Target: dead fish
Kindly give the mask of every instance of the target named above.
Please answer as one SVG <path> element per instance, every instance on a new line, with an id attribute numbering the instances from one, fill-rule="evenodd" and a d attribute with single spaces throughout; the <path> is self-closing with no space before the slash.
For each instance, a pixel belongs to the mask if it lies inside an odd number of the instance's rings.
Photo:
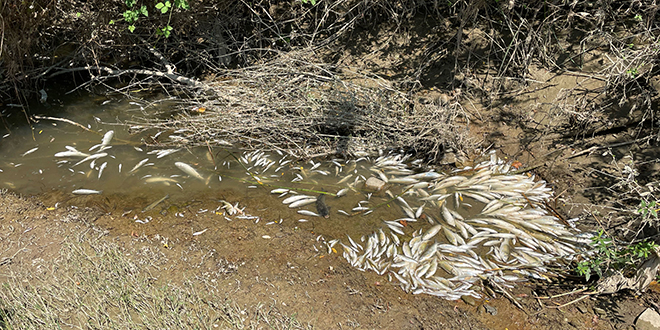
<path id="1" fill-rule="evenodd" d="M 182 171 L 190 176 L 194 177 L 203 181 L 205 181 L 205 180 L 194 168 L 187 164 L 182 162 L 176 162 L 175 165 L 177 167 Z"/>
<path id="2" fill-rule="evenodd" d="M 314 198 L 314 197 L 307 195 L 294 195 L 283 200 L 282 203 L 285 204 L 289 204 L 300 200 Z"/>
<path id="3" fill-rule="evenodd" d="M 440 225 L 435 225 L 426 232 L 422 238 L 423 241 L 429 240 L 439 233 L 439 232 L 442 228 L 442 226 Z"/>
<path id="4" fill-rule="evenodd" d="M 107 166 L 107 162 L 105 162 L 100 166 L 99 170 L 98 179 L 100 179 L 101 175 L 102 175 L 103 171 L 106 167 Z"/>
<path id="5" fill-rule="evenodd" d="M 88 189 L 77 189 L 71 192 L 74 194 L 79 195 L 102 194 L 100 193 L 103 191 Z"/>
<path id="6" fill-rule="evenodd" d="M 156 154 L 158 159 L 164 157 L 180 150 L 181 149 L 164 149 L 162 150 L 153 150 L 147 153 L 148 154 Z"/>
<path id="7" fill-rule="evenodd" d="M 336 197 L 341 197 L 347 194 L 347 193 L 349 189 L 347 188 L 345 188 L 340 190 L 336 193 Z"/>
<path id="8" fill-rule="evenodd" d="M 329 218 L 329 211 L 330 209 L 325 202 L 325 194 L 322 194 L 317 197 L 316 201 L 316 205 L 317 211 L 319 215 L 325 218 Z"/>
<path id="9" fill-rule="evenodd" d="M 196 236 L 197 236 L 202 234 L 208 230 L 208 229 L 208 228 L 201 231 L 195 232 L 191 235 Z"/>
<path id="10" fill-rule="evenodd" d="M 168 194 L 163 197 L 147 206 L 142 210 L 143 214 L 145 212 L 147 212 L 156 207 L 156 206 L 170 197 L 169 194 Z"/>
<path id="11" fill-rule="evenodd" d="M 57 157 L 88 157 L 91 155 L 84 153 L 80 152 L 76 150 L 75 151 L 69 150 L 70 151 L 65 151 L 56 153 L 54 156 Z"/>
<path id="12" fill-rule="evenodd" d="M 133 169 L 129 171 L 129 173 L 133 173 L 134 172 L 142 166 L 149 161 L 149 158 L 145 158 L 137 164 L 135 165 Z"/>
<path id="13" fill-rule="evenodd" d="M 73 167 L 74 167 L 85 162 L 89 160 L 93 160 L 104 157 L 108 155 L 107 153 L 99 153 L 95 154 L 88 156 L 72 166 Z"/>
<path id="14" fill-rule="evenodd" d="M 422 204 L 417 210 L 415 213 L 415 218 L 419 218 L 422 214 L 424 209 L 424 205 L 426 204 Z"/>
<path id="15" fill-rule="evenodd" d="M 311 211 L 305 210 L 298 210 L 297 213 L 308 216 L 319 217 L 319 214 L 315 213 Z"/>
<path id="16" fill-rule="evenodd" d="M 419 180 L 413 178 L 407 177 L 404 177 L 400 178 L 394 178 L 389 180 L 390 183 L 405 184 L 415 184 L 419 182 Z"/>
<path id="17" fill-rule="evenodd" d="M 442 214 L 446 222 L 450 225 L 454 227 L 456 226 L 455 220 L 453 216 L 446 207 L 445 204 L 443 204 L 441 210 L 442 208 Z"/>
<path id="18" fill-rule="evenodd" d="M 23 157 L 34 152 L 38 150 L 38 147 L 34 147 L 36 148 L 33 148 L 29 150 L 22 154 L 21 153 L 21 157 Z"/>
<path id="19" fill-rule="evenodd" d="M 167 177 L 149 177 L 145 179 L 145 182 L 150 183 L 176 183 L 178 182 L 176 179 Z"/>
<path id="20" fill-rule="evenodd" d="M 299 200 L 290 204 L 289 207 L 290 208 L 295 208 L 305 206 L 316 202 L 317 200 L 316 198 L 312 197 L 311 198 Z"/>
<path id="21" fill-rule="evenodd" d="M 114 131 L 112 130 L 111 130 L 107 132 L 103 136 L 101 144 L 96 145 L 91 147 L 89 150 L 90 151 L 94 150 L 97 147 L 99 147 L 99 151 L 104 151 L 111 141 L 114 135 Z"/>

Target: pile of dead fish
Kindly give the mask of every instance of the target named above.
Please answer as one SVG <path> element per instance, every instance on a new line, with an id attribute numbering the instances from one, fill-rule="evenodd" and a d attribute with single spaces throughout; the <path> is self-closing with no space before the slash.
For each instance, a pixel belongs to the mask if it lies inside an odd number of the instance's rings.
<path id="1" fill-rule="evenodd" d="M 461 168 L 446 174 L 433 171 L 417 172 L 410 168 L 419 165 L 419 161 L 408 161 L 407 157 L 399 154 L 383 155 L 372 160 L 367 157 L 350 161 L 333 160 L 328 164 L 310 162 L 307 166 L 296 166 L 292 181 L 313 181 L 313 173 L 340 177 L 339 184 L 345 184 L 335 195 L 342 196 L 348 189 L 365 196 L 351 211 L 337 210 L 337 216 L 356 216 L 356 221 L 372 211 L 371 193 L 360 191 L 369 176 L 385 181 L 386 197 L 400 207 L 401 216 L 390 219 L 383 219 L 382 228 L 375 228 L 373 233 L 354 239 L 349 236 L 347 242 L 336 239 L 325 242 L 329 253 L 340 245 L 344 257 L 351 265 L 363 271 L 370 270 L 399 282 L 406 292 L 430 294 L 453 300 L 466 295 L 480 297 L 478 281 L 487 280 L 503 286 L 531 277 L 544 280 L 553 274 L 545 267 L 549 264 L 561 264 L 576 255 L 585 241 L 580 239 L 547 210 L 544 203 L 553 195 L 545 182 L 531 175 L 510 173 L 511 167 L 492 153 L 490 159 L 472 167 Z M 261 153 L 245 154 L 242 160 L 258 173 L 264 174 L 268 168 L 286 166 L 286 161 L 271 161 Z M 295 209 L 317 203 L 317 197 L 301 194 L 294 194 L 282 201 Z M 284 197 L 295 192 L 287 189 L 275 189 L 271 192 Z M 299 210 L 302 215 L 319 216 L 310 210 Z"/>

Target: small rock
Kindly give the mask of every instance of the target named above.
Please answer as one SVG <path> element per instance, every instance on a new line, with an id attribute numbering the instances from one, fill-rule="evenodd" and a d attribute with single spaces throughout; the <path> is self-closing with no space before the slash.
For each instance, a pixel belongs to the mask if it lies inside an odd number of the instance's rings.
<path id="1" fill-rule="evenodd" d="M 476 301 L 473 297 L 468 295 L 463 295 L 465 296 L 461 296 L 461 300 L 462 300 L 467 304 L 471 306 L 475 306 L 476 305 Z"/>
<path id="2" fill-rule="evenodd" d="M 635 323 L 636 330 L 660 330 L 660 316 L 654 309 L 648 308 L 639 315 Z"/>
<path id="3" fill-rule="evenodd" d="M 484 306 L 483 305 L 479 305 L 477 308 L 477 312 L 481 315 L 483 315 L 486 311 Z"/>
<path id="4" fill-rule="evenodd" d="M 485 304 L 483 305 L 486 311 L 490 314 L 494 316 L 497 315 L 497 309 L 494 307 L 487 304 Z"/>
<path id="5" fill-rule="evenodd" d="M 385 185 L 385 182 L 379 179 L 374 177 L 369 177 L 366 181 L 364 185 L 364 190 L 376 192 L 381 190 Z"/>

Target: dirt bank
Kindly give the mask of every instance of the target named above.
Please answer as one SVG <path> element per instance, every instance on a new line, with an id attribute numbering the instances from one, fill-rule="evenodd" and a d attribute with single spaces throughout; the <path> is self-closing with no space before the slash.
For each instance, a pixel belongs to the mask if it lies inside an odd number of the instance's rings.
<path id="1" fill-rule="evenodd" d="M 228 222 L 210 214 L 195 215 L 191 212 L 175 222 L 166 219 L 158 220 L 148 230 L 140 229 L 130 217 L 115 213 L 104 214 L 97 208 L 54 206 L 53 199 L 24 198 L 5 191 L 0 197 L 2 230 L 0 245 L 5 290 L 1 292 L 5 311 L 11 318 L 20 317 L 26 324 L 67 325 L 73 327 L 85 324 L 114 327 L 146 325 L 136 315 L 152 313 L 159 308 L 168 309 L 156 313 L 150 324 L 166 326 L 177 319 L 184 327 L 218 325 L 222 328 L 262 327 L 331 329 L 336 328 L 405 329 L 542 329 L 561 328 L 596 329 L 625 328 L 643 308 L 643 301 L 628 296 L 589 298 L 562 308 L 555 308 L 580 296 L 576 294 L 538 301 L 535 297 L 568 290 L 561 282 L 550 286 L 527 283 L 518 286 L 512 293 L 525 311 L 518 308 L 500 294 L 485 299 L 450 302 L 432 296 L 407 294 L 384 277 L 355 270 L 338 254 L 315 253 L 316 234 L 305 230 L 259 224 L 247 220 Z M 167 307 L 149 299 L 163 293 L 177 303 Z M 212 228 L 199 236 L 193 236 L 188 228 L 193 224 Z M 108 321 L 89 312 L 107 309 Z M 126 300 L 125 305 L 110 299 L 116 296 Z M 262 213 L 264 222 L 275 220 Z M 645 299 L 657 298 L 658 294 L 650 293 Z M 81 302 L 71 302 L 72 294 Z M 258 214 L 248 206 L 245 211 Z M 192 314 L 197 318 L 183 318 Z"/>

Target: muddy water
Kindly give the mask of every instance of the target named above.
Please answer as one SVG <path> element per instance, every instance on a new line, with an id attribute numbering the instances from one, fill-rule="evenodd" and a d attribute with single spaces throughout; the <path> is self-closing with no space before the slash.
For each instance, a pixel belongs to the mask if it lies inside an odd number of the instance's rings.
<path id="1" fill-rule="evenodd" d="M 330 238 L 360 237 L 382 226 L 382 219 L 392 220 L 404 216 L 397 204 L 382 204 L 391 198 L 382 194 L 370 194 L 354 189 L 341 198 L 332 195 L 350 184 L 371 176 L 369 159 L 324 161 L 320 164 L 313 162 L 300 162 L 276 153 L 255 155 L 237 150 L 218 147 L 206 148 L 162 148 L 146 147 L 143 141 L 166 141 L 177 138 L 178 132 L 149 131 L 134 135 L 128 134 L 128 125 L 117 125 L 135 117 L 147 117 L 167 111 L 169 105 L 154 106 L 145 111 L 146 105 L 127 100 L 108 100 L 89 97 L 68 104 L 51 117 L 66 119 L 84 126 L 87 130 L 67 122 L 43 119 L 31 126 L 17 125 L 4 134 L 0 144 L 0 186 L 27 195 L 40 195 L 53 202 L 52 208 L 66 205 L 99 207 L 105 212 L 133 217 L 137 225 L 148 226 L 149 221 L 178 221 L 188 213 L 212 214 L 222 221 L 237 220 L 258 222 L 263 214 L 275 220 L 273 224 L 312 230 Z M 316 203 L 293 209 L 281 202 L 295 192 L 316 197 L 322 192 L 329 192 L 326 202 L 330 210 L 329 219 L 298 214 L 299 209 L 317 213 Z M 103 137 L 110 131 L 114 132 L 107 149 L 102 151 L 106 156 L 84 162 L 85 156 L 55 157 L 56 154 L 73 150 L 90 155 L 98 154 Z M 257 157 L 274 162 L 262 176 L 263 166 L 253 167 Z M 197 178 L 176 166 L 177 161 L 190 165 L 202 178 Z M 358 206 L 371 207 L 381 205 L 366 216 L 351 210 Z M 283 197 L 270 191 L 281 187 L 292 188 L 292 192 Z M 72 193 L 81 189 L 92 190 L 100 193 L 79 195 Z M 240 213 L 230 215 L 228 211 L 235 206 Z M 173 151 L 165 156 L 157 153 L 164 150 Z M 341 215 L 340 209 L 354 216 Z"/>

